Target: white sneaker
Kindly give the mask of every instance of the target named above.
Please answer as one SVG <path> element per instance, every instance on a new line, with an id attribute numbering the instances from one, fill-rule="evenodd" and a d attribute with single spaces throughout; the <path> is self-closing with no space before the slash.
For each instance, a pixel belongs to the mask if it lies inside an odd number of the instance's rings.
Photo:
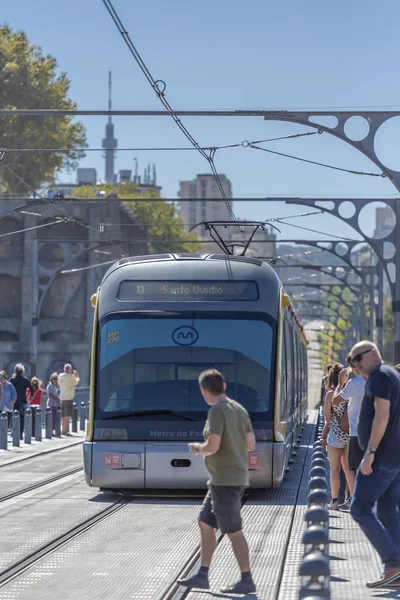
<path id="1" fill-rule="evenodd" d="M 335 501 L 330 503 L 327 508 L 329 509 L 327 510 L 334 510 L 339 511 L 339 504 L 337 500 Z"/>

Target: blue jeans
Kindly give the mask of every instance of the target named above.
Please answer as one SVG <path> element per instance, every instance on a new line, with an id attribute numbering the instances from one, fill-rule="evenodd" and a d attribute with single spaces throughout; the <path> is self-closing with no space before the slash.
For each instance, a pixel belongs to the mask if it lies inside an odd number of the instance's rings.
<path id="1" fill-rule="evenodd" d="M 369 540 L 380 556 L 385 568 L 400 567 L 400 522 L 398 510 L 398 506 L 400 499 L 400 467 L 380 464 L 375 460 L 372 466 L 373 472 L 368 476 L 363 475 L 359 468 L 356 477 L 356 483 L 350 509 L 351 515 L 360 526 Z M 377 517 L 371 511 L 377 501 Z"/>

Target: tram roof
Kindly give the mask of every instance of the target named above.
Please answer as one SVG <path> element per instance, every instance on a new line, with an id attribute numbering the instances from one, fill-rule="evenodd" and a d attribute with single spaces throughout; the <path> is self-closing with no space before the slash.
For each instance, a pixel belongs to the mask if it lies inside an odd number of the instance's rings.
<path id="1" fill-rule="evenodd" d="M 179 263 L 179 271 L 182 276 L 191 276 L 194 262 L 201 266 L 201 272 L 205 275 L 210 267 L 209 273 L 221 276 L 227 263 L 235 276 L 242 277 L 251 277 L 257 279 L 268 280 L 279 288 L 281 284 L 275 271 L 265 261 L 253 257 L 218 254 L 210 254 L 168 253 L 128 257 L 115 262 L 103 276 L 102 286 L 113 273 L 112 280 L 128 278 L 139 272 L 143 273 L 143 268 L 146 264 L 146 271 L 159 271 L 160 267 L 165 273 L 169 272 L 176 277 L 176 269 Z M 116 273 L 119 269 L 120 273 Z"/>

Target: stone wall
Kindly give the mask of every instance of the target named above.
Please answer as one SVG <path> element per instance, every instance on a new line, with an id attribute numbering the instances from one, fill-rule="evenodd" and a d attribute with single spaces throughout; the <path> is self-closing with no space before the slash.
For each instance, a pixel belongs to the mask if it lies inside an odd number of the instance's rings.
<path id="1" fill-rule="evenodd" d="M 145 235 L 140 225 L 136 227 L 123 227 L 124 224 L 135 224 L 134 215 L 118 202 L 104 200 L 96 202 L 85 201 L 57 202 L 54 207 L 45 205 L 25 209 L 25 215 L 18 211 L 0 219 L 0 235 L 41 225 L 46 227 L 0 238 L 0 368 L 5 368 L 10 375 L 16 362 L 23 362 L 28 376 L 35 370 L 38 377 L 45 383 L 52 371 L 61 371 L 65 362 L 71 362 L 81 375 L 81 385 L 89 385 L 89 375 L 93 309 L 90 303 L 90 297 L 96 290 L 109 266 L 98 266 L 85 270 L 64 274 L 60 271 L 97 265 L 120 257 L 147 253 L 147 244 L 142 242 L 135 243 L 135 239 L 144 239 Z M 0 214 L 5 214 L 24 203 L 20 200 L 0 200 Z M 54 223 L 62 216 L 59 211 L 75 219 L 67 222 Z M 121 243 L 122 238 L 127 238 L 133 230 L 132 241 Z M 101 223 L 113 223 L 113 227 L 100 227 Z M 36 316 L 36 305 L 40 309 Z"/>

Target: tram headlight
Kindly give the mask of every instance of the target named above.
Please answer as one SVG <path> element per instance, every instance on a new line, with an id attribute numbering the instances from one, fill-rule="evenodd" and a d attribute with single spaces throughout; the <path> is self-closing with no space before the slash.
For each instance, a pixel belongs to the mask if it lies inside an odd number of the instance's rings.
<path id="1" fill-rule="evenodd" d="M 109 440 L 128 440 L 128 431 L 124 428 L 112 428 L 108 427 L 106 428 L 95 428 L 94 435 L 94 440 L 100 440 L 104 441 Z"/>

